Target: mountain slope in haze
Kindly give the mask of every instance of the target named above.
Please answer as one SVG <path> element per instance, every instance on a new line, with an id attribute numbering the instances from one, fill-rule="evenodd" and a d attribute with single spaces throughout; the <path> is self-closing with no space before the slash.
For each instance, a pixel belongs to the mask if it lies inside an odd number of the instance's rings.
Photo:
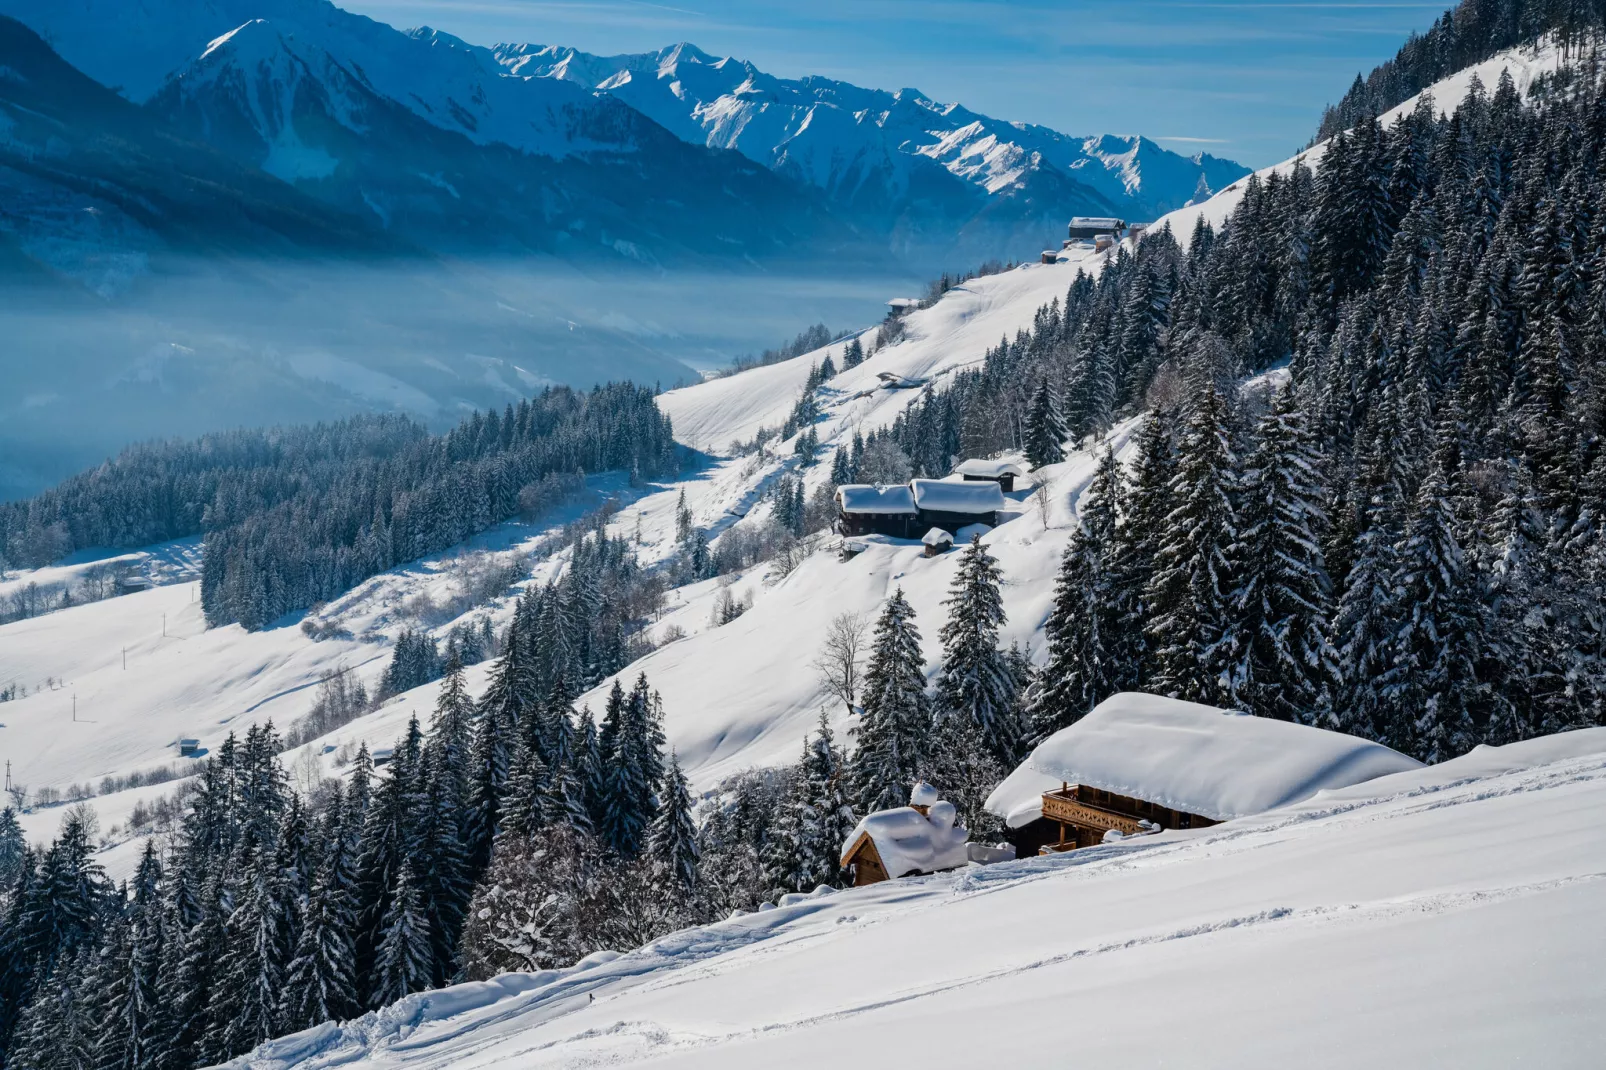
<path id="1" fill-rule="evenodd" d="M 443 126 L 375 89 L 366 51 L 339 51 L 346 39 L 255 19 L 216 39 L 199 58 L 168 80 L 146 106 L 188 136 L 206 139 L 243 162 L 262 168 L 320 199 L 436 250 L 465 253 L 550 254 L 578 260 L 601 258 L 677 264 L 838 252 L 856 242 L 810 195 L 737 155 L 686 144 L 623 103 L 566 86 L 556 95 L 532 89 L 527 96 L 560 98 L 530 103 L 523 146 L 475 137 L 477 122 L 467 112 Z M 471 51 L 393 34 L 389 45 L 429 61 L 474 62 Z M 493 69 L 484 84 L 497 88 L 513 80 L 499 78 Z"/>
<path id="2" fill-rule="evenodd" d="M 732 153 L 687 144 L 622 102 L 561 81 L 507 77 L 490 53 L 446 38 L 418 39 L 320 0 L 151 0 L 134 6 L 115 0 L 0 0 L 0 9 L 39 31 L 69 61 L 192 137 L 207 140 L 243 164 L 263 169 L 325 202 L 413 242 L 453 253 L 554 253 L 565 258 L 732 265 L 763 259 L 875 255 L 808 190 Z"/>
<path id="3" fill-rule="evenodd" d="M 1042 126 L 996 120 L 954 104 L 939 104 L 915 89 L 874 90 L 823 77 L 778 79 L 741 60 L 713 57 L 685 42 L 653 53 L 602 57 L 559 46 L 496 45 L 495 54 L 512 74 L 573 82 L 620 98 L 688 141 L 734 149 L 754 160 L 823 191 L 861 224 L 875 219 L 904 247 L 959 220 L 961 247 L 995 242 L 1015 245 L 1034 234 L 1040 242 L 1042 222 L 1077 214 L 1111 213 L 1146 220 L 1220 188 L 1248 172 L 1241 165 L 1205 154 L 1185 158 L 1141 137 L 1072 137 Z"/>
<path id="4" fill-rule="evenodd" d="M 407 248 L 363 221 L 338 211 L 202 143 L 184 139 L 158 120 L 64 63 L 30 28 L 0 15 L 0 197 L 6 202 L 0 228 L 13 251 L 13 270 L 73 279 L 96 293 L 112 293 L 137 273 L 154 254 L 368 255 L 405 253 Z"/>

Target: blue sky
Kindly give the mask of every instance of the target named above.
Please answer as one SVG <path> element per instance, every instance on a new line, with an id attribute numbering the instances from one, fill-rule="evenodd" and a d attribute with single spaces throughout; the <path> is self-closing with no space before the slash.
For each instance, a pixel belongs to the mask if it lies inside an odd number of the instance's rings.
<path id="1" fill-rule="evenodd" d="M 402 27 L 428 24 L 478 43 L 521 41 L 568 45 L 599 53 L 646 51 L 685 39 L 714 54 L 739 56 L 780 77 L 819 73 L 878 88 L 916 87 L 939 101 L 955 100 L 994 117 L 1040 123 L 1074 134 L 1142 133 L 1184 153 L 1205 150 L 1259 167 L 1284 159 L 1310 138 L 1324 104 L 1336 99 L 1356 74 L 1393 54 L 1411 30 L 1424 30 L 1450 1 L 1324 2 L 1249 0 L 1134 0 L 1098 3 L 1081 0 L 649 0 L 335 0 L 345 7 Z"/>

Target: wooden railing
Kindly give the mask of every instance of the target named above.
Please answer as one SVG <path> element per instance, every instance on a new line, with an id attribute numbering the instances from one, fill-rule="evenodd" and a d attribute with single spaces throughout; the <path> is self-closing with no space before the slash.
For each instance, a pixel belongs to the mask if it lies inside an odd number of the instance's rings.
<path id="1" fill-rule="evenodd" d="M 1043 793 L 1042 799 L 1042 815 L 1048 820 L 1090 829 L 1101 830 L 1115 829 L 1125 834 L 1135 834 L 1145 830 L 1139 824 L 1140 819 L 1124 815 L 1079 801 L 1074 796 L 1074 789 Z"/>

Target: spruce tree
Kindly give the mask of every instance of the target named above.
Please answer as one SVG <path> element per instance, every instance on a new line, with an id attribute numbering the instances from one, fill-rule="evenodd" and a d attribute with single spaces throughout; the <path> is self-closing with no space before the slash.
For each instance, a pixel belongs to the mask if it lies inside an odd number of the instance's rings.
<path id="1" fill-rule="evenodd" d="M 1175 506 L 1167 518 L 1147 596 L 1151 614 L 1148 631 L 1154 650 L 1153 688 L 1165 695 L 1209 704 L 1230 700 L 1227 684 L 1235 657 L 1230 630 L 1235 562 L 1240 527 L 1234 501 L 1236 472 L 1230 437 L 1228 401 L 1210 377 L 1198 381 L 1178 451 L 1178 464 L 1170 486 Z"/>
<path id="2" fill-rule="evenodd" d="M 1049 655 L 1030 702 L 1031 733 L 1038 740 L 1070 725 L 1111 694 L 1136 686 L 1136 658 L 1123 639 L 1126 622 L 1135 612 L 1130 587 L 1119 573 L 1118 514 L 1122 497 L 1122 474 L 1113 450 L 1105 450 L 1091 484 L 1079 500 L 1079 523 L 1067 546 L 1056 583 L 1054 605 L 1045 624 Z"/>
<path id="3" fill-rule="evenodd" d="M 1315 724 L 1322 718 L 1335 665 L 1327 632 L 1331 609 L 1331 587 L 1321 546 L 1326 533 L 1321 457 L 1292 388 L 1284 388 L 1260 426 L 1255 450 L 1249 460 L 1242 490 L 1242 538 L 1235 552 L 1241 567 L 1234 596 L 1233 661 L 1229 671 L 1228 700 L 1235 707 L 1266 716 Z"/>
<path id="4" fill-rule="evenodd" d="M 1065 460 L 1064 443 L 1066 432 L 1059 412 L 1057 400 L 1047 379 L 1039 379 L 1027 408 L 1023 438 L 1024 453 L 1035 469 Z"/>
<path id="5" fill-rule="evenodd" d="M 912 610 L 899 587 L 889 599 L 876 624 L 862 695 L 862 717 L 853 769 L 854 790 L 860 809 L 865 813 L 904 806 L 925 761 L 932 722 L 919 634 Z"/>
<path id="6" fill-rule="evenodd" d="M 382 1007 L 431 986 L 433 951 L 428 922 L 418 884 L 409 861 L 404 859 L 397 874 L 395 890 L 381 924 L 381 938 L 376 952 L 373 983 L 369 1001 L 371 1007 Z"/>
<path id="7" fill-rule="evenodd" d="M 663 801 L 647 835 L 647 858 L 661 878 L 682 900 L 690 895 L 697 882 L 699 853 L 688 785 L 676 756 L 672 754 L 663 789 Z"/>
<path id="8" fill-rule="evenodd" d="M 1474 672 L 1479 642 L 1478 617 L 1472 581 L 1457 535 L 1445 476 L 1436 463 L 1419 491 L 1399 561 L 1399 572 L 1395 582 L 1404 610 L 1393 664 L 1385 675 L 1383 690 L 1390 707 L 1385 742 L 1431 763 L 1455 757 L 1472 746 L 1473 718 L 1480 688 Z"/>
<path id="9" fill-rule="evenodd" d="M 998 631 L 1005 619 L 1000 588 L 1001 574 L 995 561 L 977 535 L 962 554 L 945 603 L 950 613 L 940 633 L 943 646 L 943 660 L 937 688 L 944 715 L 962 717 L 975 723 L 987 749 L 999 763 L 1014 766 L 1025 734 L 1018 712 L 1014 679 L 998 646 Z"/>

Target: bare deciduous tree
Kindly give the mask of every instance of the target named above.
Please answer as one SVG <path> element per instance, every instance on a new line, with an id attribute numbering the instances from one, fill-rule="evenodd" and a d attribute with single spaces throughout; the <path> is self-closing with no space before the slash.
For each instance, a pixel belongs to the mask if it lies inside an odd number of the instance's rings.
<path id="1" fill-rule="evenodd" d="M 835 616 L 827 627 L 823 644 L 813 663 L 820 680 L 832 695 L 844 702 L 851 714 L 853 710 L 862 673 L 861 660 L 866 644 L 867 618 L 862 614 L 847 612 Z"/>

